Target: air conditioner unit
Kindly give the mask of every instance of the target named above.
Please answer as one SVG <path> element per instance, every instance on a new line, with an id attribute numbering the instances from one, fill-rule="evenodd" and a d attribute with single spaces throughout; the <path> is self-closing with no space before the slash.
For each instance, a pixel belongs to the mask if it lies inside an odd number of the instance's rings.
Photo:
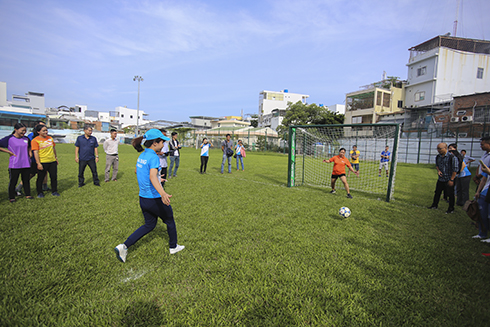
<path id="1" fill-rule="evenodd" d="M 464 122 L 469 122 L 473 121 L 473 116 L 464 116 L 460 119 Z"/>
<path id="2" fill-rule="evenodd" d="M 459 122 L 459 117 L 451 117 L 450 121 L 453 122 Z"/>

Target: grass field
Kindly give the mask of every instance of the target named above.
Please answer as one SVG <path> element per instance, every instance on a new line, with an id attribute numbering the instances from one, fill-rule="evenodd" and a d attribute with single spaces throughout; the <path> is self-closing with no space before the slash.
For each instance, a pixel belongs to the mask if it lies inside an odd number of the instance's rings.
<path id="1" fill-rule="evenodd" d="M 127 262 L 123 264 L 115 258 L 113 249 L 144 222 L 138 203 L 138 188 L 133 168 L 138 154 L 131 146 L 120 145 L 120 170 L 117 182 L 103 183 L 99 189 L 89 183 L 81 189 L 77 187 L 77 166 L 72 143 L 57 145 L 59 160 L 59 197 L 48 196 L 30 201 L 22 199 L 11 205 L 8 201 L 8 156 L 0 153 L 0 199 L 1 225 L 0 262 L 1 284 L 0 326 L 293 326 L 488 326 L 490 315 L 488 308 L 490 259 L 480 254 L 490 251 L 488 246 L 470 237 L 478 232 L 459 207 L 456 214 L 446 215 L 447 203 L 441 203 L 439 210 L 428 210 L 435 186 L 436 172 L 432 166 L 398 164 L 394 200 L 389 203 L 378 200 L 379 196 L 352 191 L 354 199 L 348 200 L 340 188 L 335 196 L 328 194 L 329 189 L 317 187 L 287 188 L 287 157 L 281 154 L 249 153 L 245 159 L 245 171 L 219 174 L 221 151 L 211 150 L 207 175 L 199 175 L 199 151 L 183 148 L 178 177 L 167 182 L 166 189 L 171 195 L 180 244 L 186 245 L 185 250 L 171 256 L 168 252 L 168 239 L 164 224 L 160 221 L 155 230 L 129 249 Z M 348 206 L 352 211 L 351 218 L 343 219 L 337 214 L 340 206 Z M 97 168 L 102 181 L 105 158 L 103 154 Z M 327 179 L 332 166 L 325 166 Z M 90 183 L 90 172 L 87 166 L 86 177 Z"/>

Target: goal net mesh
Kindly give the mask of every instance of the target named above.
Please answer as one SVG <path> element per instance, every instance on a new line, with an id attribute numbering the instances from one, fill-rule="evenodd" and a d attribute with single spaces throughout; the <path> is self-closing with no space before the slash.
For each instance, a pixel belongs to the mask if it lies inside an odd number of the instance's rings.
<path id="1" fill-rule="evenodd" d="M 333 163 L 324 163 L 323 159 L 327 160 L 339 154 L 340 148 L 346 148 L 346 157 L 352 162 L 350 154 L 355 144 L 360 153 L 359 160 L 359 178 L 346 167 L 347 181 L 351 190 L 386 195 L 387 202 L 393 196 L 396 171 L 396 157 L 399 135 L 399 129 L 397 124 L 375 124 L 357 125 L 332 125 L 294 126 L 290 127 L 289 179 L 288 186 L 309 185 L 331 187 L 331 178 Z M 385 167 L 380 168 L 381 152 L 385 150 L 385 146 L 389 146 L 390 158 L 388 165 L 388 178 Z M 344 184 L 337 179 L 336 189 L 344 189 Z"/>

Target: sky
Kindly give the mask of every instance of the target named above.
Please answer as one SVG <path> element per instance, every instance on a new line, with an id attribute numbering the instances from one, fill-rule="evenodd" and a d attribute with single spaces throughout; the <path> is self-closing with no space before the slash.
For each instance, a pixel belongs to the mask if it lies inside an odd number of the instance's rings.
<path id="1" fill-rule="evenodd" d="M 88 110 L 113 111 L 118 105 L 136 109 L 138 101 L 138 82 L 132 79 L 141 75 L 139 108 L 147 113 L 150 120 L 190 121 L 189 116 L 237 116 L 258 113 L 259 93 L 264 90 L 279 91 L 287 88 L 291 93 L 309 94 L 308 103 L 329 105 L 345 103 L 345 94 L 382 79 L 383 73 L 406 79 L 409 48 L 437 36 L 453 31 L 453 22 L 458 19 L 457 36 L 490 40 L 490 26 L 487 17 L 490 12 L 489 0 L 281 0 L 206 0 L 146 0 L 93 0 L 77 1 L 55 0 L 0 0 L 0 81 L 7 82 L 7 96 L 10 101 L 13 94 L 22 95 L 30 91 L 44 93 L 46 107 L 88 105 Z M 456 17 L 458 1 L 460 6 Z"/>

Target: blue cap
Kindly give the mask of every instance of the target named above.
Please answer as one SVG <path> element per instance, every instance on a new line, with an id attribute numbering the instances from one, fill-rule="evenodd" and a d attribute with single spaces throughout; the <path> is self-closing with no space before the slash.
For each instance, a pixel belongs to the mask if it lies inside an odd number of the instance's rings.
<path id="1" fill-rule="evenodd" d="M 150 129 L 144 134 L 143 139 L 144 139 L 143 142 L 146 140 L 152 140 L 160 138 L 166 141 L 170 140 L 170 138 L 163 135 L 163 134 L 160 130 L 156 129 Z"/>

